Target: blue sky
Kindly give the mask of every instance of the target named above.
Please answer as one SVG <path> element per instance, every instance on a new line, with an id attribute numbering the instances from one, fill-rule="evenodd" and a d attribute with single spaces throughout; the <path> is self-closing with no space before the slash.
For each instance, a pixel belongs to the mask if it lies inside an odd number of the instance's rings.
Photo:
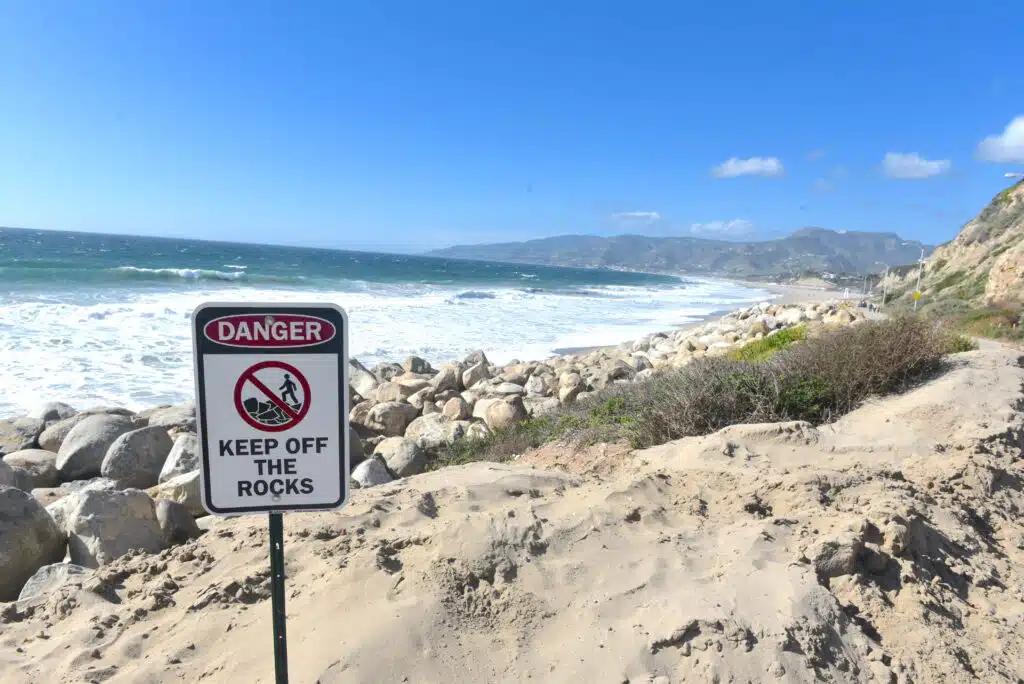
<path id="1" fill-rule="evenodd" d="M 8 0 L 0 8 L 0 225 L 410 251 L 456 243 L 522 239 L 565 233 L 685 235 L 768 238 L 808 225 L 851 230 L 884 230 L 927 241 L 946 241 L 1024 166 L 1024 115 L 1024 51 L 1015 3 L 890 2 L 514 2 L 315 2 L 104 0 Z"/>

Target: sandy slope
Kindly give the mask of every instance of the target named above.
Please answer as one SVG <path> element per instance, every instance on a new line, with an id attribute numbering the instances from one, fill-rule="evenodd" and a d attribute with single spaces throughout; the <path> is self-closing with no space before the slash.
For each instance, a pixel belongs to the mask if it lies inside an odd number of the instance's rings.
<path id="1" fill-rule="evenodd" d="M 804 424 L 741 426 L 631 454 L 604 451 L 592 473 L 571 458 L 573 474 L 559 472 L 551 453 L 522 459 L 550 467 L 480 464 L 426 474 L 357 493 L 344 513 L 292 515 L 286 519 L 291 674 L 293 683 L 462 682 L 910 682 L 1020 681 L 1024 676 L 1024 538 L 1021 447 L 1023 370 L 1010 349 L 988 346 L 955 358 L 953 371 L 905 395 L 874 402 L 819 431 Z M 272 682 L 273 676 L 265 519 L 255 518 L 212 521 L 204 538 L 156 556 L 123 557 L 82 588 L 67 590 L 30 610 L 5 609 L 0 627 L 2 682 Z"/>

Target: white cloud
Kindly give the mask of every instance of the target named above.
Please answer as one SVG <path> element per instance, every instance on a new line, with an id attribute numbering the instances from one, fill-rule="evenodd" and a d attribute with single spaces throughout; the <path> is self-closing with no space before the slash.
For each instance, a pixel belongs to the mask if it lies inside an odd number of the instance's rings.
<path id="1" fill-rule="evenodd" d="M 746 175 L 757 175 L 771 177 L 778 177 L 784 175 L 785 171 L 781 161 L 776 157 L 753 157 L 745 160 L 733 157 L 712 169 L 712 176 L 716 178 L 731 178 Z"/>
<path id="2" fill-rule="evenodd" d="M 629 212 L 621 212 L 612 214 L 612 218 L 621 221 L 635 221 L 654 222 L 661 219 L 660 213 L 655 211 L 633 211 Z"/>
<path id="3" fill-rule="evenodd" d="M 691 225 L 690 229 L 693 234 L 707 234 L 723 236 L 739 236 L 748 235 L 754 231 L 755 227 L 753 223 L 749 221 L 741 219 L 736 219 L 728 221 L 713 221 L 705 223 L 695 223 Z"/>
<path id="4" fill-rule="evenodd" d="M 885 154 L 882 164 L 883 169 L 888 178 L 899 179 L 924 179 L 946 173 L 951 167 L 951 162 L 947 160 L 927 160 L 914 153 L 890 153 Z"/>
<path id="5" fill-rule="evenodd" d="M 1024 163 L 1024 115 L 1016 117 L 1007 125 L 1002 134 L 988 136 L 978 145 L 977 156 L 983 160 L 998 163 Z"/>

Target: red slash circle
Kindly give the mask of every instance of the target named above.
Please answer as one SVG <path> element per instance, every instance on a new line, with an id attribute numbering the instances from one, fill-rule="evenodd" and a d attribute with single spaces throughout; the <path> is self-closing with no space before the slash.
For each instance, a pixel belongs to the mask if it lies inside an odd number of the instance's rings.
<path id="1" fill-rule="evenodd" d="M 234 401 L 237 412 L 246 423 L 255 429 L 267 432 L 280 432 L 297 426 L 309 411 L 311 397 L 310 386 L 302 373 L 292 365 L 279 361 L 264 361 L 251 366 L 242 373 L 234 387 Z M 268 368 L 279 369 L 288 373 L 297 381 L 302 391 L 302 402 L 300 407 L 296 410 L 257 377 L 256 372 Z M 270 406 L 262 413 L 250 410 L 243 399 L 242 394 L 247 383 L 252 384 L 266 399 Z"/>

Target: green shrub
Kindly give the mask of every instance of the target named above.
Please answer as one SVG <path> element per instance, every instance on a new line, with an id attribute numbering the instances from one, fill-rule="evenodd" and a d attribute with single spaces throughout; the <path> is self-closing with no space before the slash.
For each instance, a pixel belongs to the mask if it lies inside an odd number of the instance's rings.
<path id="1" fill-rule="evenodd" d="M 782 330 L 758 340 L 751 342 L 736 350 L 729 353 L 729 359 L 736 361 L 756 362 L 766 360 L 779 351 L 788 347 L 795 342 L 806 340 L 806 326 L 799 326 Z"/>

